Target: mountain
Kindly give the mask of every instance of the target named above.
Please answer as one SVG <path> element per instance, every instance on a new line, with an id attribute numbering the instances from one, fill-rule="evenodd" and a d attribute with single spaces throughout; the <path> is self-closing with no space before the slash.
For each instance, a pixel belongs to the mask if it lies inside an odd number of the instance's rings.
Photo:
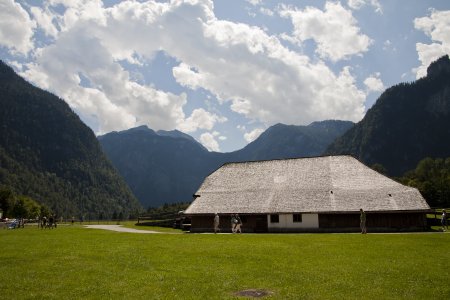
<path id="1" fill-rule="evenodd" d="M 151 206 L 155 207 L 167 203 L 190 201 L 195 188 L 199 186 L 205 175 L 214 170 L 216 163 L 213 156 L 199 143 L 189 136 L 177 131 L 160 131 L 156 132 L 145 126 L 119 132 L 114 132 L 98 137 L 104 151 L 117 169 L 122 175 L 136 196 L 145 207 Z"/>
<path id="2" fill-rule="evenodd" d="M 184 138 L 189 140 L 193 142 L 196 142 L 196 140 L 192 137 L 189 135 L 184 133 L 177 130 L 169 131 L 162 130 L 158 130 L 156 133 L 160 136 L 165 136 L 175 138 Z M 199 145 L 203 147 L 203 145 L 199 144 Z M 207 149 L 205 148 L 204 148 L 205 150 Z"/>
<path id="3" fill-rule="evenodd" d="M 322 122 L 315 122 L 308 126 L 291 126 L 280 124 L 272 126 L 257 139 L 239 151 L 227 153 L 208 152 L 203 146 L 190 136 L 178 131 L 154 131 L 145 126 L 135 128 L 119 132 L 114 132 L 98 137 L 99 141 L 108 157 L 124 178 L 136 196 L 145 207 L 154 207 L 167 203 L 191 201 L 194 193 L 208 174 L 212 172 L 226 162 L 309 156 L 316 156 L 323 152 L 332 141 L 353 126 L 353 122 L 339 121 L 326 121 Z"/>
<path id="4" fill-rule="evenodd" d="M 327 120 L 329 121 L 315 122 L 307 126 L 301 126 L 278 124 L 270 127 L 255 140 L 242 149 L 231 153 L 228 161 L 268 160 L 272 159 L 285 158 L 310 157 L 319 155 L 339 136 L 340 136 L 352 127 L 354 123 L 347 121 Z"/>
<path id="5" fill-rule="evenodd" d="M 350 154 L 358 158 L 368 165 L 379 164 L 383 165 L 389 175 L 399 176 L 415 168 L 419 161 L 427 157 L 437 158 L 450 157 L 450 61 L 447 55 L 434 62 L 428 67 L 427 76 L 412 83 L 403 83 L 390 88 L 383 93 L 372 108 L 368 111 L 363 119 L 345 134 L 329 146 L 324 154 Z"/>
<path id="6" fill-rule="evenodd" d="M 15 193 L 29 196 L 51 208 L 57 214 L 64 217 L 84 215 L 86 217 L 111 216 L 114 212 L 126 215 L 136 212 L 142 208 L 126 184 L 105 156 L 94 134 L 69 107 L 65 102 L 54 95 L 31 85 L 19 76 L 8 66 L 0 60 L 0 185 L 5 185 L 13 189 Z"/>

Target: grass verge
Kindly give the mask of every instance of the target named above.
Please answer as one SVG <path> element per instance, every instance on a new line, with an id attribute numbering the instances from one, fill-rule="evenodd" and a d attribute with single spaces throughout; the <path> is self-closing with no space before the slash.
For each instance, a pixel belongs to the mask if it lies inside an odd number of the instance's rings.
<path id="1" fill-rule="evenodd" d="M 304 234 L 224 235 L 202 234 L 142 234 L 121 233 L 83 228 L 79 226 L 64 226 L 51 230 L 41 230 L 31 226 L 24 229 L 0 231 L 0 289 L 3 299 L 54 299 L 58 298 L 91 299 L 202 299 L 233 299 L 237 290 L 260 289 L 271 291 L 270 299 L 413 299 L 450 298 L 450 233 L 416 234 Z"/>

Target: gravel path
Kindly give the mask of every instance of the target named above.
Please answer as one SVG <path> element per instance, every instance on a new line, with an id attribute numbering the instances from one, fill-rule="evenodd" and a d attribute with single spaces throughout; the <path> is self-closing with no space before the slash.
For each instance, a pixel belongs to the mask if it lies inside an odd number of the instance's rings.
<path id="1" fill-rule="evenodd" d="M 123 227 L 123 225 L 85 225 L 86 228 L 97 229 L 109 230 L 113 231 L 122 232 L 134 233 L 149 234 L 161 233 L 161 232 L 145 230 L 138 230 L 136 229 Z"/>

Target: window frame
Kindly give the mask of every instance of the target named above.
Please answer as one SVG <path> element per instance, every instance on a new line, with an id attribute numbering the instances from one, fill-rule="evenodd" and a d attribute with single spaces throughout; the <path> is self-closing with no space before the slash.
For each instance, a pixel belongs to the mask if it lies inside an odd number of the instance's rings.
<path id="1" fill-rule="evenodd" d="M 301 213 L 295 213 L 292 215 L 292 219 L 293 223 L 301 223 L 303 222 L 303 218 Z M 297 216 L 297 221 L 296 219 Z"/>
<path id="2" fill-rule="evenodd" d="M 279 220 L 279 214 L 270 214 L 270 223 L 280 223 Z"/>

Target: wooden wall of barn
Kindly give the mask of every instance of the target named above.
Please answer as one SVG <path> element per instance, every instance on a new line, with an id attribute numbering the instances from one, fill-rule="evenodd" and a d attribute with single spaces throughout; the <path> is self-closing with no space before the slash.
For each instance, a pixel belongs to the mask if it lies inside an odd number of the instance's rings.
<path id="1" fill-rule="evenodd" d="M 366 214 L 367 220 L 366 225 L 369 232 L 384 232 L 407 231 L 422 231 L 426 229 L 426 219 L 424 213 L 409 213 L 405 212 L 399 213 L 373 213 L 369 212 Z M 332 214 L 319 214 L 319 228 L 270 228 L 270 232 L 356 232 L 360 231 L 360 217 L 359 213 L 334 213 Z M 243 223 L 241 231 L 250 233 L 259 232 L 268 232 L 268 226 L 267 215 L 240 215 Z M 191 216 L 191 232 L 213 232 L 213 223 L 214 215 L 199 215 L 195 216 Z M 221 232 L 231 232 L 231 215 L 220 215 L 220 226 Z"/>
<path id="2" fill-rule="evenodd" d="M 374 213 L 368 212 L 366 215 L 366 226 L 369 232 L 392 231 L 420 231 L 426 229 L 426 218 L 424 213 Z M 360 231 L 360 216 L 358 212 L 353 214 L 319 214 L 319 228 L 325 231 Z"/>
<path id="3" fill-rule="evenodd" d="M 243 232 L 267 232 L 267 215 L 239 215 L 243 224 L 241 227 Z M 213 232 L 213 225 L 214 215 L 200 215 L 196 216 L 191 216 L 191 232 Z M 219 215 L 220 221 L 219 227 L 221 230 L 221 232 L 231 232 L 231 215 Z"/>

